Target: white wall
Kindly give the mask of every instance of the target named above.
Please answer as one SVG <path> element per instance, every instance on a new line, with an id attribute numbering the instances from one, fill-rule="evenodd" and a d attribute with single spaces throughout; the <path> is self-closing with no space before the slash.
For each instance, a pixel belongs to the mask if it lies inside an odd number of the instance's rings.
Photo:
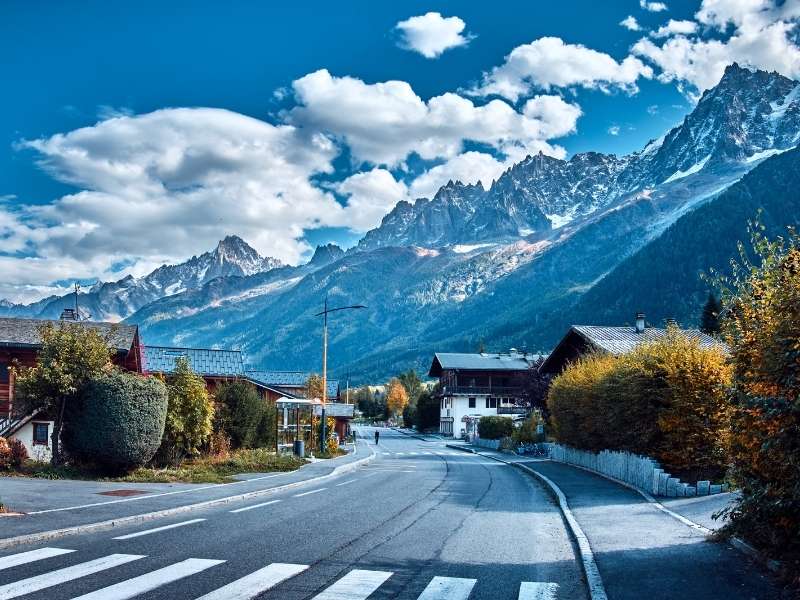
<path id="1" fill-rule="evenodd" d="M 466 430 L 467 424 L 461 421 L 464 416 L 473 416 L 477 417 L 486 416 L 497 416 L 497 407 L 486 408 L 486 395 L 471 396 L 475 399 L 475 408 L 469 407 L 469 396 L 461 395 L 457 395 L 444 398 L 445 402 L 445 407 L 440 406 L 440 418 L 453 417 L 453 437 L 458 438 L 465 437 L 461 430 Z M 500 415 L 505 417 L 512 418 L 512 415 Z M 440 433 L 444 432 L 440 426 Z"/>
<path id="2" fill-rule="evenodd" d="M 26 424 L 22 427 L 14 434 L 9 438 L 20 440 L 26 448 L 28 452 L 29 458 L 37 461 L 46 462 L 50 461 L 52 455 L 50 446 L 51 442 L 49 437 L 52 433 L 53 421 L 40 421 L 36 420 Z M 48 432 L 48 445 L 33 445 L 33 422 L 40 423 L 49 423 Z"/>

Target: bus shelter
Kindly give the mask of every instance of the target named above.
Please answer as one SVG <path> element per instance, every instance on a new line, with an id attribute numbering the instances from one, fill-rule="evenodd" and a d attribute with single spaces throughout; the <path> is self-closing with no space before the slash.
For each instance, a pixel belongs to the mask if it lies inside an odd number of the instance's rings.
<path id="1" fill-rule="evenodd" d="M 285 451 L 297 446 L 295 442 L 301 441 L 306 448 L 313 449 L 316 443 L 315 426 L 318 419 L 314 415 L 320 411 L 315 407 L 321 407 L 322 402 L 318 399 L 298 398 L 291 398 L 284 396 L 275 401 L 277 411 L 276 426 L 276 452 Z"/>

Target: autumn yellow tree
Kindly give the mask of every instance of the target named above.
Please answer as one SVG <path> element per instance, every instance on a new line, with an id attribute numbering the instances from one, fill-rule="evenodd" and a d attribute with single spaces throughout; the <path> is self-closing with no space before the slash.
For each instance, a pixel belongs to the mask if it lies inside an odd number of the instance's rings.
<path id="1" fill-rule="evenodd" d="M 322 399 L 323 391 L 323 381 L 321 376 L 317 374 L 311 374 L 306 381 L 306 397 L 309 398 Z"/>
<path id="2" fill-rule="evenodd" d="M 387 387 L 387 397 L 386 401 L 388 410 L 391 416 L 396 416 L 402 414 L 403 410 L 407 405 L 409 400 L 407 391 L 399 379 L 393 378 L 389 383 Z"/>

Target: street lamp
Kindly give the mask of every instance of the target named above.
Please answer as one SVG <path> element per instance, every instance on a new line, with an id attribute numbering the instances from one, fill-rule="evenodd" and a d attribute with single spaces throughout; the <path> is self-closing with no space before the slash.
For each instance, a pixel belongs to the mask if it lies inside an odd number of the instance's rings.
<path id="1" fill-rule="evenodd" d="M 321 438 L 320 451 L 325 452 L 327 433 L 326 409 L 327 391 L 327 343 L 328 321 L 328 314 L 333 312 L 351 309 L 364 309 L 368 307 L 361 305 L 356 305 L 340 307 L 328 309 L 328 299 L 326 294 L 324 305 L 324 310 L 314 316 L 323 316 L 323 368 L 322 381 Z"/>

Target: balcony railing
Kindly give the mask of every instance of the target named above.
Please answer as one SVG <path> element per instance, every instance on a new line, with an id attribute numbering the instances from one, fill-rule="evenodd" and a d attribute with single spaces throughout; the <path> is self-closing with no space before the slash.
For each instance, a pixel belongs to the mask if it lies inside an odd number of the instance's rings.
<path id="1" fill-rule="evenodd" d="M 512 406 L 497 406 L 497 415 L 523 415 L 528 413 L 530 410 L 524 407 Z"/>
<path id="2" fill-rule="evenodd" d="M 478 395 L 487 395 L 499 397 L 516 397 L 520 395 L 521 391 L 519 388 L 513 387 L 483 386 L 465 386 L 445 385 L 442 389 L 443 394 Z"/>

